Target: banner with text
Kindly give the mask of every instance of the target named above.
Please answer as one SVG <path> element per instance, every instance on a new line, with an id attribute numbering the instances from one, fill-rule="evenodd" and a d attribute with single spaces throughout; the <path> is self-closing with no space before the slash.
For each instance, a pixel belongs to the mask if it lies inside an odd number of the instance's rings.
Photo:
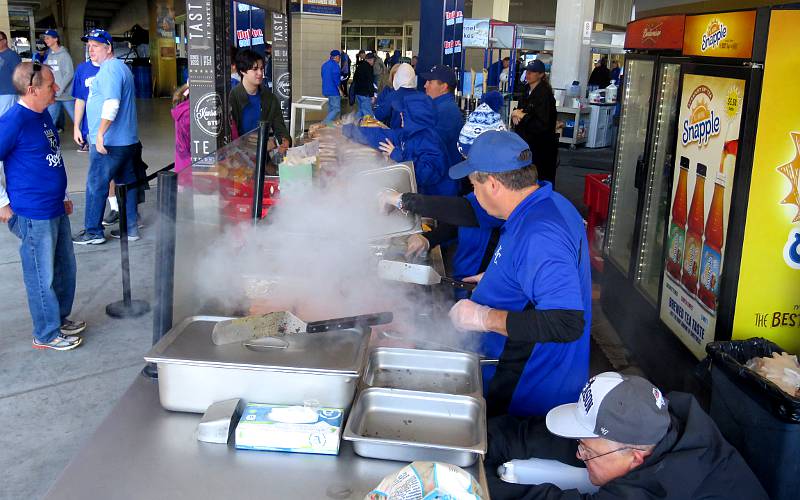
<path id="1" fill-rule="evenodd" d="M 284 121 L 288 124 L 290 119 L 291 103 L 290 47 L 288 17 L 282 13 L 270 11 L 273 40 L 272 51 L 272 70 L 273 92 L 280 103 Z"/>

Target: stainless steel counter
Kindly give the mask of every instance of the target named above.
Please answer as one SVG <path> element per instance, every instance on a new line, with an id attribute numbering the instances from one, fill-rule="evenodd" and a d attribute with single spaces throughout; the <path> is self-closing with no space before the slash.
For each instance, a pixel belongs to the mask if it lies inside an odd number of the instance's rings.
<path id="1" fill-rule="evenodd" d="M 282 499 L 361 499 L 378 484 L 383 477 L 403 467 L 406 463 L 363 458 L 355 455 L 349 442 L 342 441 L 339 456 L 310 455 L 237 450 L 229 446 L 197 442 L 194 433 L 202 415 L 166 411 L 159 404 L 157 382 L 139 376 L 88 442 L 70 462 L 47 494 L 46 499 L 193 499 L 259 498 Z M 480 462 L 467 470 L 486 485 L 483 467 Z"/>

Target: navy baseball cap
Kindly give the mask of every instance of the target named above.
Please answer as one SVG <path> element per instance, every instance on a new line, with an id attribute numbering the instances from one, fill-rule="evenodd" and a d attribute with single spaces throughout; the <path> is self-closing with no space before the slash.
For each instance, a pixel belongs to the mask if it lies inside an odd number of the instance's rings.
<path id="1" fill-rule="evenodd" d="M 474 141 L 470 149 L 468 158 L 464 161 L 456 164 L 449 169 L 449 176 L 453 179 L 461 179 L 474 172 L 501 173 L 520 169 L 532 165 L 532 153 L 529 146 L 520 136 L 513 132 L 490 130 L 479 135 Z"/>
<path id="2" fill-rule="evenodd" d="M 107 31 L 100 29 L 95 29 L 90 31 L 80 39 L 84 42 L 89 42 L 87 41 L 92 40 L 110 45 L 112 44 L 112 37 Z"/>
<path id="3" fill-rule="evenodd" d="M 525 69 L 528 71 L 538 73 L 545 73 L 546 69 L 544 63 L 537 59 L 532 61 L 528 63 Z"/>
<path id="4" fill-rule="evenodd" d="M 44 36 L 49 36 L 55 38 L 60 38 L 58 33 L 56 30 L 52 29 L 48 29 L 43 35 Z"/>
<path id="5" fill-rule="evenodd" d="M 372 52 L 370 52 L 366 54 L 365 59 L 376 59 L 376 54 Z"/>
<path id="6" fill-rule="evenodd" d="M 455 87 L 457 82 L 455 71 L 447 65 L 434 65 L 429 72 L 423 73 L 419 76 L 425 80 L 438 80 L 448 84 L 451 89 Z"/>
<path id="7" fill-rule="evenodd" d="M 340 54 L 342 53 L 338 50 L 332 50 L 330 53 L 330 57 L 334 57 L 342 55 Z"/>

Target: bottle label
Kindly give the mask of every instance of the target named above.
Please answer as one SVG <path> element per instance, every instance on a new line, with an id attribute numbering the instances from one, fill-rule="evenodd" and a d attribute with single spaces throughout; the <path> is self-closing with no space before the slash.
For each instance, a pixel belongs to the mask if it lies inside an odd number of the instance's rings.
<path id="1" fill-rule="evenodd" d="M 700 282 L 701 292 L 700 296 L 704 306 L 708 308 L 712 314 L 716 309 L 716 301 L 719 295 L 721 267 L 721 253 L 705 245 L 703 249 L 701 264 Z"/>
<path id="2" fill-rule="evenodd" d="M 701 256 L 702 243 L 699 237 L 693 233 L 688 233 L 686 237 L 686 241 L 683 270 L 684 268 L 684 274 L 697 278 L 698 275 L 700 258 Z"/>
<path id="3" fill-rule="evenodd" d="M 683 252 L 685 241 L 685 228 L 673 221 L 670 226 L 668 242 L 668 254 L 667 258 L 669 262 L 678 266 L 682 266 Z"/>

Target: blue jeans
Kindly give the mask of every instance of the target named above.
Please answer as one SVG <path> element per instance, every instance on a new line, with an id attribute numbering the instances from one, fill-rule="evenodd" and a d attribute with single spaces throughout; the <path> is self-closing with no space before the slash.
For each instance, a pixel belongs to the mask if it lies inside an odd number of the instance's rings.
<path id="1" fill-rule="evenodd" d="M 365 96 L 357 95 L 358 109 L 357 117 L 374 116 L 372 108 L 372 104 L 371 97 Z"/>
<path id="2" fill-rule="evenodd" d="M 63 128 L 64 122 L 62 119 L 60 125 L 58 120 L 62 118 L 61 114 L 63 108 L 74 123 L 74 100 L 69 100 L 67 101 L 56 101 L 47 108 L 49 113 L 50 114 L 54 124 L 59 128 Z"/>
<path id="3" fill-rule="evenodd" d="M 71 237 L 71 229 L 68 216 L 64 215 L 48 220 L 35 220 L 16 214 L 8 222 L 9 229 L 21 240 L 19 251 L 21 259 L 29 308 L 33 324 L 33 336 L 39 343 L 49 343 L 60 333 L 60 326 L 71 312 L 76 288 L 76 264 Z"/>
<path id="4" fill-rule="evenodd" d="M 338 118 L 341 110 L 341 97 L 337 95 L 338 96 L 327 96 L 328 100 L 328 105 L 329 111 L 323 123 L 327 124 L 331 123 Z"/>
<path id="5" fill-rule="evenodd" d="M 95 236 L 105 236 L 102 224 L 109 183 L 113 179 L 118 185 L 130 183 L 136 181 L 134 166 L 134 155 L 137 145 L 119 146 L 105 146 L 108 153 L 104 155 L 97 152 L 96 147 L 93 143 L 90 147 L 90 164 L 87 177 L 85 219 L 84 225 L 87 234 Z M 126 210 L 128 235 L 133 236 L 138 235 L 137 216 L 137 189 L 128 190 Z"/>

